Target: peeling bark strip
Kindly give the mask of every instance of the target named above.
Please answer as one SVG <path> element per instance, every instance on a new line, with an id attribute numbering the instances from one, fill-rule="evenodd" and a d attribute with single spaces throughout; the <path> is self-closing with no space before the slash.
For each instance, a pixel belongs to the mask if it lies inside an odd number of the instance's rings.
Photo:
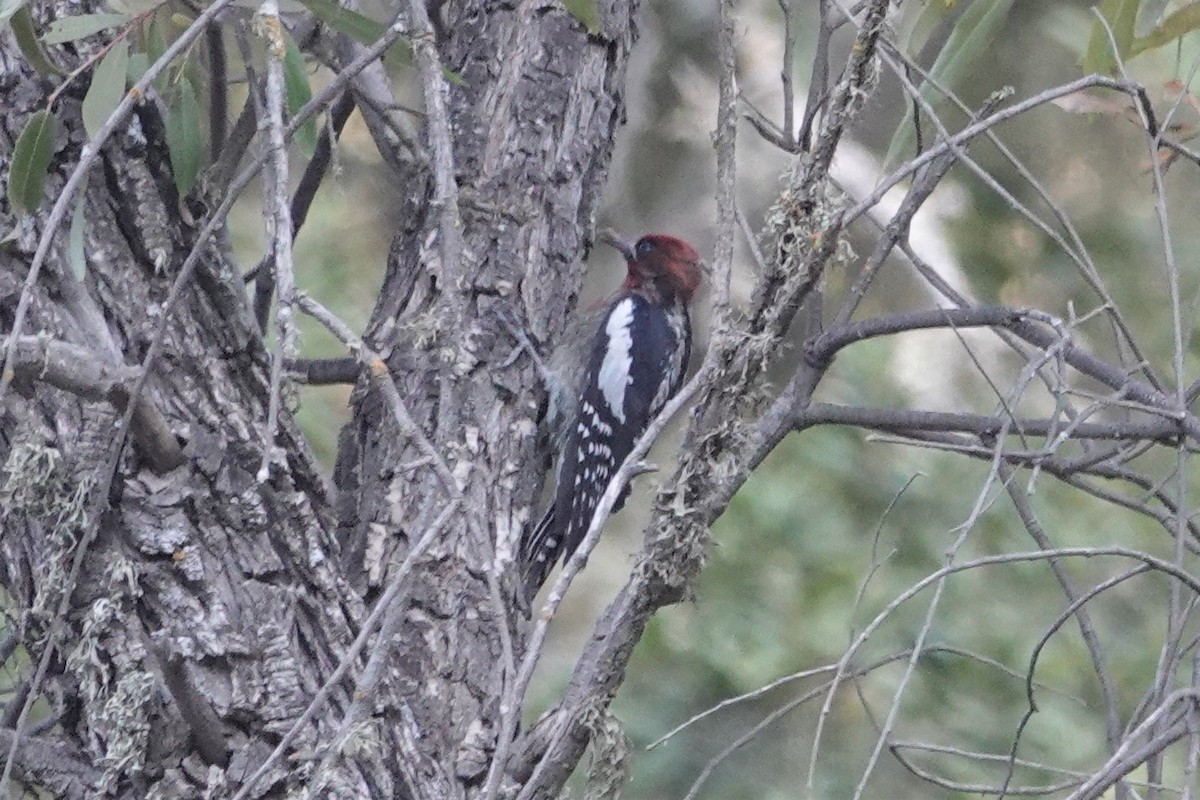
<path id="1" fill-rule="evenodd" d="M 154 104 L 140 104 L 103 147 L 85 188 L 86 281 L 76 285 L 64 258 L 67 231 L 57 229 L 50 255 L 27 296 L 26 335 L 51 337 L 29 351 L 47 355 L 44 373 L 24 362 L 0 409 L 0 581 L 23 614 L 25 648 L 39 658 L 57 602 L 69 596 L 69 611 L 40 694 L 61 698 L 64 725 L 18 746 L 14 777 L 39 782 L 67 797 L 233 796 L 298 718 L 344 655 L 371 603 L 421 534 L 433 527 L 450 499 L 412 437 L 402 434 L 373 390 L 361 389 L 337 459 L 338 512 L 286 407 L 280 406 L 276 444 L 282 452 L 267 481 L 257 480 L 269 394 L 269 358 L 241 286 L 241 266 L 212 244 L 180 298 L 143 400 L 184 448 L 184 465 L 166 472 L 148 447 L 125 448 L 111 492 L 99 491 L 119 409 L 196 232 L 174 191 L 162 120 Z M 565 9 L 528 2 L 511 5 L 480 1 L 441 6 L 435 36 L 418 42 L 418 56 L 461 75 L 462 84 L 442 84 L 452 157 L 409 162 L 406 226 L 397 236 L 367 339 L 384 356 L 416 424 L 447 465 L 464 498 L 407 583 L 391 666 L 361 723 L 331 749 L 329 739 L 353 704 L 350 681 L 339 684 L 250 796 L 279 796 L 305 788 L 353 797 L 462 797 L 476 792 L 492 760 L 500 692 L 512 668 L 514 631 L 494 568 L 506 568 L 538 487 L 526 465 L 539 462 L 535 373 L 525 361 L 499 370 L 512 344 L 496 313 L 513 311 L 539 339 L 551 340 L 565 326 L 622 110 L 622 88 L 637 2 L 601 3 L 602 31 L 592 36 Z M 28 117 L 47 102 L 43 84 L 5 37 L 0 40 L 0 163 Z M 0 329 L 10 327 L 46 216 L 23 228 L 6 211 L 0 227 L 21 232 L 15 244 L 0 250 Z M 84 89 L 71 88 L 54 104 L 61 126 L 46 194 L 59 193 L 85 142 L 79 108 Z M 65 587 L 64 569 L 83 536 L 93 535 L 77 587 Z M 460 220 L 446 227 L 448 189 L 457 191 Z M 52 9 L 35 3 L 31 13 L 38 31 L 48 24 Z M 444 246 L 451 230 L 462 248 Z"/>

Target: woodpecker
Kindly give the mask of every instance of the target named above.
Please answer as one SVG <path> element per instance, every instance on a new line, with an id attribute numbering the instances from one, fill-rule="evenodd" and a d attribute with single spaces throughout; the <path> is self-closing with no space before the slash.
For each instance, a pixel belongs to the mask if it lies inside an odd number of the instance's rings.
<path id="1" fill-rule="evenodd" d="M 525 600 L 529 607 L 556 561 L 569 559 L 584 537 L 603 493 L 647 426 L 681 386 L 690 354 L 691 334 L 688 306 L 701 280 L 700 257 L 694 248 L 676 237 L 650 233 L 632 244 L 614 236 L 605 237 L 626 257 L 627 275 L 619 290 L 599 314 L 589 348 L 580 360 L 582 366 L 560 365 L 576 382 L 564 416 L 554 497 L 539 524 L 525 534 L 521 547 Z M 619 510 L 628 492 L 627 486 L 613 510 Z"/>

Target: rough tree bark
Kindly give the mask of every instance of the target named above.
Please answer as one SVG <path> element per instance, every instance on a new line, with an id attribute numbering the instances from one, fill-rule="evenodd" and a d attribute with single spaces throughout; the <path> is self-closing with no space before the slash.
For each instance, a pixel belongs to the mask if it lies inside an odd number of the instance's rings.
<path id="1" fill-rule="evenodd" d="M 1185 464 L 1200 434 L 1192 406 L 1200 385 L 1186 380 L 1180 274 L 1170 252 L 1162 169 L 1153 170 L 1176 327 L 1170 381 L 1147 359 L 1064 212 L 1015 158 L 1012 164 L 1054 211 L 1063 235 L 990 178 L 987 184 L 1072 259 L 1098 302 L 1085 316 L 986 305 L 958 292 L 906 242 L 913 216 L 954 163 L 984 173 L 966 148 L 1013 116 L 1090 88 L 1123 93 L 1140 110 L 1149 155 L 1199 156 L 1163 135 L 1144 87 L 1126 78 L 1083 77 L 1004 107 L 1001 92 L 953 133 L 928 104 L 884 23 L 890 0 L 819 4 L 809 106 L 795 136 L 791 55 L 785 55 L 783 128 L 752 115 L 759 135 L 796 157 L 764 223 L 750 301 L 735 310 L 728 295 L 736 232 L 737 34 L 732 0 L 721 0 L 713 334 L 699 370 L 666 409 L 691 407 L 678 466 L 661 490 L 636 568 L 597 624 L 554 711 L 519 734 L 521 707 L 555 604 L 584 559 L 636 458 L 621 467 L 588 533 L 530 626 L 515 606 L 513 554 L 548 460 L 538 425 L 544 394 L 530 357 L 516 349 L 515 327 L 550 345 L 566 327 L 622 111 L 622 81 L 635 30 L 636 0 L 601 0 L 592 32 L 559 2 L 410 2 L 375 45 L 351 42 L 314 19 L 297 20 L 295 40 L 336 73 L 325 97 L 336 130 L 355 104 L 398 179 L 402 211 L 364 347 L 311 297 L 290 294 L 284 159 L 265 180 L 278 262 L 247 299 L 244 274 L 213 231 L 230 207 L 241 143 L 283 141 L 285 44 L 274 0 L 265 0 L 256 18 L 212 0 L 166 51 L 177 57 L 212 19 L 240 43 L 253 95 L 200 189 L 178 198 L 159 98 L 144 76 L 99 131 L 116 130 L 97 150 L 88 143 L 80 115 L 85 88 L 34 72 L 36 36 L 53 20 L 97 10 L 99 0 L 0 1 L 0 126 L 0 182 L 12 179 L 15 141 L 33 114 L 51 105 L 59 129 L 42 210 L 24 218 L 0 200 L 0 599 L 0 659 L 19 679 L 0 699 L 1 774 L 62 797 L 385 797 L 541 800 L 557 796 L 590 742 L 602 783 L 619 784 L 621 741 L 606 715 L 636 644 L 656 610 L 687 596 L 707 552 L 709 527 L 762 460 L 788 434 L 831 422 L 885 432 L 992 464 L 970 518 L 940 568 L 903 592 L 842 653 L 815 731 L 810 780 L 829 707 L 868 637 L 904 599 L 936 583 L 924 628 L 900 659 L 917 669 L 943 585 L 969 567 L 1048 560 L 1069 606 L 1040 641 L 1076 617 L 1104 694 L 1107 759 L 1075 784 L 1073 797 L 1098 797 L 1144 762 L 1152 784 L 1163 752 L 1187 736 L 1190 780 L 1200 759 L 1192 716 L 1198 691 L 1185 637 L 1198 581 L 1186 571 L 1200 532 L 1186 500 Z M 814 403 L 835 354 L 862 339 L 933 329 L 990 328 L 1014 353 L 1021 375 L 993 381 L 988 365 L 970 359 L 993 391 L 986 414 Z M 364 366 L 331 481 L 320 473 L 284 402 L 277 431 L 268 429 L 282 363 L 260 334 L 273 308 L 322 316 Z M 1082 603 L 1150 568 L 1171 577 L 1167 632 L 1141 699 L 1115 689 Z M 830 178 L 831 164 L 886 66 L 938 129 L 934 141 L 856 201 Z M 1148 515 L 1170 534 L 1174 562 L 1127 547 L 1055 547 L 1025 497 L 1008 485 L 1018 468 L 1055 476 L 1103 501 Z M 955 561 L 991 489 L 1004 484 L 1037 550 Z M 895 250 L 940 300 L 936 308 L 868 315 L 860 305 Z M 419 136 L 400 120 L 381 64 L 357 75 L 404 29 L 425 103 Z M 1078 592 L 1058 563 L 1086 555 L 1136 560 L 1136 568 Z M 804 342 L 776 392 L 766 379 L 796 335 L 798 311 L 830 301 L 826 330 Z M 844 240 L 890 187 L 911 178 L 902 203 L 874 220 L 872 253 L 857 263 Z M 113 32 L 50 48 L 50 56 L 87 76 Z M 859 788 L 892 743 L 896 715 L 889 712 Z M 850 284 L 822 299 L 823 274 L 849 267 Z M 1106 361 L 1086 321 L 1096 316 L 1117 357 Z M 1164 476 L 1138 463 L 1152 448 L 1172 458 Z M 1014 789 L 1019 730 L 999 795 Z M 92 154 L 100 153 L 84 190 L 71 194 Z M 222 41 L 210 36 L 206 51 L 217 65 Z M 158 350 L 141 396 L 141 367 Z M 257 53 L 248 43 L 251 30 L 268 41 Z M 1120 707 L 1134 708 L 1122 732 Z"/>
<path id="2" fill-rule="evenodd" d="M 36 283 L 22 334 L 50 337 L 121 384 L 145 353 L 161 314 L 173 314 L 145 399 L 183 445 L 183 465 L 164 471 L 161 455 L 137 438 L 108 472 L 121 393 L 56 386 L 21 363 L 0 407 L 0 579 L 10 598 L 20 643 L 35 662 L 52 646 L 41 691 L 61 713 L 58 724 L 23 740 L 13 774 L 67 797 L 230 797 L 264 760 L 345 654 L 369 607 L 416 541 L 460 490 L 463 500 L 411 574 L 390 671 L 371 708 L 320 775 L 316 774 L 352 700 L 352 682 L 343 681 L 251 796 L 283 796 L 308 788 L 346 797 L 463 797 L 477 795 L 494 749 L 501 691 L 521 634 L 508 601 L 513 546 L 538 488 L 537 377 L 527 358 L 499 368 L 515 346 L 500 316 L 520 321 L 538 338 L 552 338 L 562 327 L 580 277 L 603 179 L 622 114 L 621 91 L 637 2 L 601 2 L 602 34 L 594 35 L 559 7 L 477 1 L 444 5 L 436 47 L 445 65 L 463 78 L 447 95 L 459 219 L 446 226 L 447 196 L 430 174 L 408 175 L 404 212 L 367 338 L 386 358 L 404 402 L 459 486 L 451 491 L 375 392 L 362 383 L 338 454 L 335 498 L 287 412 L 276 442 L 285 456 L 261 481 L 270 361 L 243 290 L 239 267 L 221 247 L 210 247 L 180 304 L 166 311 L 163 304 L 206 208 L 180 203 L 171 180 L 162 116 L 152 102 L 143 103 L 105 146 L 85 190 L 86 276 L 72 275 L 65 227 Z M 7 32 L 0 37 L 0 164 L 4 169 L 27 116 L 45 105 L 51 84 L 34 73 Z M 0 228 L 14 234 L 0 251 L 0 331 L 9 335 L 45 216 L 22 220 L 0 205 Z M 57 101 L 61 127 L 47 191 L 52 198 L 80 156 L 86 137 L 79 119 L 82 91 L 73 87 Z M 93 9 L 34 4 L 35 23 Z M 51 632 L 64 591 L 71 592 L 62 631 Z M 67 581 L 81 542 L 86 548 L 76 585 Z M 461 249 L 446 246 L 446 235 L 461 236 Z"/>

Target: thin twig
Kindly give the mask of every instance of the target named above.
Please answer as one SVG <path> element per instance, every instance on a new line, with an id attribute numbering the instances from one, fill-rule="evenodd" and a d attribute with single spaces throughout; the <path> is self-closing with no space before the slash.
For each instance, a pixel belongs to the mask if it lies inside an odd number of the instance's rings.
<path id="1" fill-rule="evenodd" d="M 964 433 L 987 439 L 999 437 L 1008 423 L 1007 435 L 1048 437 L 1060 426 L 1056 419 L 996 416 L 970 413 L 850 406 L 822 403 L 814 403 L 796 412 L 793 428 L 798 431 L 825 424 L 849 425 L 904 435 L 921 431 Z M 1164 444 L 1174 444 L 1178 439 L 1177 427 L 1166 420 L 1151 422 L 1078 423 L 1071 427 L 1070 438 L 1124 441 L 1152 441 Z M 1025 451 L 1026 457 L 1053 456 L 1053 449 Z"/>
<path id="2" fill-rule="evenodd" d="M 1183 688 L 1171 692 L 1153 712 L 1136 728 L 1128 734 L 1118 751 L 1101 767 L 1093 772 L 1090 778 L 1066 799 L 1073 800 L 1101 797 L 1107 789 L 1131 771 L 1187 733 L 1187 724 L 1182 718 L 1200 699 L 1200 691 L 1193 688 Z M 1166 723 L 1157 735 L 1149 738 L 1142 747 L 1134 749 L 1137 741 L 1164 722 Z M 1180 716 L 1172 720 L 1167 720 L 1167 715 L 1173 712 Z"/>
<path id="3" fill-rule="evenodd" d="M 795 34 L 793 17 L 795 0 L 776 0 L 783 15 L 783 49 L 781 73 L 781 83 L 783 100 L 782 121 L 782 131 L 786 141 L 794 147 L 795 143 L 794 115 L 795 97 L 793 75 L 795 69 L 794 58 Z"/>
<path id="4" fill-rule="evenodd" d="M 295 283 L 292 255 L 293 228 L 288 194 L 289 162 L 284 133 L 284 60 L 286 44 L 277 0 L 263 0 L 259 13 L 260 29 L 267 40 L 267 64 L 265 89 L 266 135 L 263 142 L 268 168 L 264 173 L 264 197 L 268 200 L 264 210 L 271 247 L 274 283 L 277 289 L 276 319 L 278 328 L 275 351 L 271 360 L 268 414 L 264 434 L 263 457 L 257 478 L 261 483 L 269 479 L 271 463 L 281 463 L 283 459 L 274 442 L 278 431 L 285 361 L 295 358 L 298 348 L 298 334 L 294 319 Z"/>
<path id="5" fill-rule="evenodd" d="M 917 665 L 925 648 L 925 641 L 930 634 L 943 593 L 948 582 L 948 577 L 943 577 L 936 582 L 933 594 L 902 676 L 894 690 L 885 720 L 879 728 L 875 745 L 861 776 L 852 800 L 860 800 L 866 790 L 869 779 L 884 750 L 898 716 L 903 695 L 916 670 Z M 974 505 L 968 517 L 961 525 L 961 532 L 945 553 L 943 560 L 948 566 L 953 564 L 959 550 L 990 503 L 989 494 L 994 482 L 1002 482 L 999 471 L 1001 447 L 997 444 L 993 466 L 979 491 Z M 811 791 L 822 725 L 827 716 L 832 697 L 844 670 L 840 665 L 831 681 L 833 688 L 827 696 L 814 738 L 808 785 Z"/>
<path id="6" fill-rule="evenodd" d="M 1143 91 L 1138 84 L 1097 75 L 1092 75 L 1046 90 L 996 112 L 967 126 L 952 136 L 941 140 L 920 155 L 902 165 L 889 176 L 881 181 L 875 190 L 841 215 L 839 223 L 843 226 L 848 225 L 876 204 L 892 187 L 913 174 L 936 158 L 967 142 L 983 132 L 1024 113 L 1031 109 L 1072 93 L 1093 87 L 1106 88 L 1137 96 L 1139 91 Z"/>
<path id="7" fill-rule="evenodd" d="M 829 43 L 834 30 L 828 20 L 830 0 L 818 0 L 818 11 L 819 17 L 815 50 L 812 62 L 813 65 L 801 124 L 798 132 L 787 131 L 788 139 L 795 142 L 799 151 L 806 152 L 810 147 L 812 133 L 817 114 L 828 96 L 829 72 Z"/>
<path id="8" fill-rule="evenodd" d="M 1108 290 L 1080 234 L 1067 213 L 1031 171 L 1001 140 L 995 130 L 987 130 L 984 134 L 1042 200 L 1069 238 L 1069 242 L 995 179 L 992 174 L 964 152 L 960 152 L 960 161 L 1012 208 L 1058 245 L 1076 266 L 1079 273 L 1106 306 L 1113 322 L 1136 361 L 1142 364 L 1146 378 L 1154 388 L 1161 390 L 1162 384 L 1144 356 L 1128 324 Z M 920 75 L 926 83 L 935 88 L 965 113 L 971 113 L 971 109 L 953 92 L 942 86 L 918 65 L 905 57 L 898 49 L 884 47 L 881 51 L 884 63 L 890 67 L 905 89 L 933 120 L 943 138 L 950 135 L 931 106 L 907 77 L 909 69 Z"/>
<path id="9" fill-rule="evenodd" d="M 434 195 L 430 204 L 439 212 L 439 232 L 442 264 L 441 269 L 444 279 L 453 289 L 450 293 L 451 301 L 456 307 L 461 304 L 460 290 L 464 289 L 461 259 L 464 247 L 462 222 L 459 207 L 458 188 L 448 107 L 448 86 L 435 44 L 436 39 L 424 0 L 409 0 L 408 7 L 412 25 L 412 46 L 423 88 L 434 177 Z"/>
<path id="10" fill-rule="evenodd" d="M 1150 571 L 1150 567 L 1144 564 L 1119 574 L 1093 587 L 1081 595 L 1073 595 L 1067 607 L 1039 638 L 1030 657 L 1026 675 L 1026 687 L 1027 709 L 1017 727 L 1010 750 L 1006 776 L 1000 791 L 1001 798 L 1007 789 L 1014 773 L 1016 757 L 1024 730 L 1038 709 L 1034 694 L 1036 668 L 1041 652 L 1052 637 L 1072 616 L 1081 613 L 1085 604 L 1095 597 L 1129 579 Z M 1112 752 L 1116 752 L 1119 743 L 1114 740 L 1111 744 Z M 1059 568 L 1055 559 L 1049 562 L 1057 573 Z M 1096 652 L 1100 652 L 1096 642 Z M 1106 675 L 1101 665 L 1102 674 Z"/>
<path id="11" fill-rule="evenodd" d="M 209 93 L 209 144 L 212 155 L 221 153 L 225 147 L 228 120 L 227 71 L 227 60 L 223 30 L 218 26 L 213 26 L 206 34 L 209 75 L 208 89 Z"/>
<path id="12" fill-rule="evenodd" d="M 1193 590 L 1200 592 L 1200 580 L 1170 562 L 1137 550 L 1121 547 L 1071 547 L 1044 551 L 1018 552 L 978 558 L 971 561 L 948 564 L 918 581 L 892 600 L 864 629 L 844 653 L 840 662 L 844 668 L 863 645 L 888 618 L 903 604 L 930 586 L 937 584 L 949 575 L 988 566 L 1020 563 L 1051 559 L 1088 558 L 1107 556 L 1130 559 L 1172 576 Z M 810 761 L 810 770 L 815 769 Z"/>

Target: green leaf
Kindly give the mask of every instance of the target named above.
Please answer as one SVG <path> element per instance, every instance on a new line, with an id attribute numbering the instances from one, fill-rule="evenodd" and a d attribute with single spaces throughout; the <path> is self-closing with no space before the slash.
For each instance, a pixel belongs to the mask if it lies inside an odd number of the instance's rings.
<path id="1" fill-rule="evenodd" d="M 129 18 L 123 14 L 98 13 L 65 17 L 54 21 L 47 32 L 42 38 L 44 44 L 58 44 L 83 38 L 112 27 L 126 24 Z"/>
<path id="2" fill-rule="evenodd" d="M 167 47 L 165 34 L 163 29 L 167 23 L 160 19 L 162 13 L 156 13 L 149 18 L 149 22 L 143 29 L 143 41 L 149 63 L 156 63 L 164 53 Z M 167 70 L 163 70 L 153 83 L 155 88 L 164 93 L 167 85 Z"/>
<path id="3" fill-rule="evenodd" d="M 411 45 L 407 40 L 399 39 L 388 48 L 384 55 L 385 62 L 397 67 L 415 67 L 415 59 Z M 453 82 L 462 83 L 462 79 L 455 73 L 447 69 L 443 69 L 444 75 Z"/>
<path id="4" fill-rule="evenodd" d="M 178 97 L 169 109 L 166 128 L 167 142 L 176 187 L 180 197 L 187 195 L 195 185 L 202 161 L 202 147 L 199 106 L 193 86 L 189 80 L 182 78 L 178 84 Z"/>
<path id="5" fill-rule="evenodd" d="M 286 46 L 283 64 L 286 103 L 289 115 L 293 115 L 313 97 L 303 57 L 295 43 L 289 37 L 286 41 Z M 294 138 L 301 149 L 310 159 L 315 150 L 317 136 L 315 119 L 310 118 L 296 132 Z"/>
<path id="6" fill-rule="evenodd" d="M 1142 0 L 1138 12 L 1138 18 L 1135 30 L 1136 37 L 1143 37 L 1159 26 L 1163 19 L 1170 0 Z"/>
<path id="7" fill-rule="evenodd" d="M 934 81 L 955 86 L 978 58 L 988 52 L 989 46 L 1006 20 L 1013 5 L 1013 0 L 973 0 L 970 6 L 956 22 L 950 36 L 930 70 L 930 76 Z"/>
<path id="8" fill-rule="evenodd" d="M 29 63 L 40 75 L 45 76 L 64 73 L 46 55 L 37 37 L 28 8 L 21 4 L 13 13 L 10 20 L 10 25 L 15 39 L 21 52 Z"/>
<path id="9" fill-rule="evenodd" d="M 54 151 L 54 142 L 57 131 L 57 120 L 48 110 L 42 109 L 31 115 L 18 139 L 12 152 L 7 196 L 11 206 L 20 213 L 32 214 L 42 202 L 44 182 Z"/>
<path id="10" fill-rule="evenodd" d="M 330 0 L 299 0 L 308 10 L 322 22 L 335 30 L 348 36 L 363 44 L 370 45 L 379 40 L 387 31 L 387 27 L 363 15 L 344 8 Z M 415 63 L 410 44 L 402 39 L 390 46 L 384 55 L 384 60 L 396 66 L 411 67 Z M 448 70 L 443 70 L 447 79 L 456 84 L 462 84 L 463 80 L 458 74 Z"/>
<path id="11" fill-rule="evenodd" d="M 364 44 L 371 44 L 378 40 L 387 31 L 385 26 L 361 14 L 344 8 L 330 0 L 301 0 L 304 6 L 322 22 L 334 29 Z"/>
<path id="12" fill-rule="evenodd" d="M 82 113 L 85 129 L 90 139 L 94 138 L 97 132 L 106 122 L 125 96 L 128 61 L 128 43 L 125 39 L 114 43 L 109 51 L 94 70 L 91 83 L 82 105 Z"/>
<path id="13" fill-rule="evenodd" d="M 129 84 L 135 84 L 145 73 L 148 69 L 150 64 L 149 58 L 147 54 L 143 52 L 135 52 L 130 54 L 127 70 L 127 79 Z"/>
<path id="14" fill-rule="evenodd" d="M 596 0 L 563 0 L 563 4 L 568 13 L 584 26 L 589 35 L 598 35 L 602 29 L 602 21 Z"/>
<path id="15" fill-rule="evenodd" d="M 86 197 L 86 183 L 79 191 L 69 231 L 68 240 L 67 260 L 72 273 L 76 279 L 82 281 L 86 274 L 87 263 L 85 252 L 85 239 L 86 221 L 85 217 Z"/>
<path id="16" fill-rule="evenodd" d="M 1135 27 L 1140 0 L 1105 0 L 1099 7 L 1099 12 L 1110 27 L 1116 44 L 1117 55 L 1124 59 L 1129 58 L 1135 35 Z M 1084 71 L 1106 74 L 1115 70 L 1117 62 L 1109 36 L 1104 26 L 1097 20 L 1094 24 L 1083 64 Z"/>
<path id="17" fill-rule="evenodd" d="M 16 13 L 16 11 L 25 5 L 26 0 L 0 0 L 0 24 L 5 22 Z"/>
<path id="18" fill-rule="evenodd" d="M 131 17 L 140 15 L 156 9 L 164 4 L 166 0 L 107 0 L 108 6 L 117 12 L 127 15 Z"/>
<path id="19" fill-rule="evenodd" d="M 953 10 L 956 3 L 945 0 L 928 0 L 923 3 L 909 3 L 902 5 L 902 17 L 897 26 L 897 43 L 911 57 L 916 58 L 943 21 Z"/>
<path id="20" fill-rule="evenodd" d="M 1159 25 L 1144 37 L 1135 40 L 1131 46 L 1130 58 L 1146 51 L 1169 43 L 1200 27 L 1200 2 L 1194 2 L 1177 10 L 1171 14 Z"/>
<path id="21" fill-rule="evenodd" d="M 934 88 L 935 84 L 952 90 L 978 58 L 988 52 L 989 45 L 999 31 L 1013 6 L 1014 0 L 973 0 L 970 6 L 959 18 L 929 72 L 929 79 L 920 85 L 920 96 L 936 108 L 941 94 Z M 884 165 L 896 164 L 902 153 L 907 153 L 914 144 L 915 136 L 910 109 L 890 142 Z"/>

